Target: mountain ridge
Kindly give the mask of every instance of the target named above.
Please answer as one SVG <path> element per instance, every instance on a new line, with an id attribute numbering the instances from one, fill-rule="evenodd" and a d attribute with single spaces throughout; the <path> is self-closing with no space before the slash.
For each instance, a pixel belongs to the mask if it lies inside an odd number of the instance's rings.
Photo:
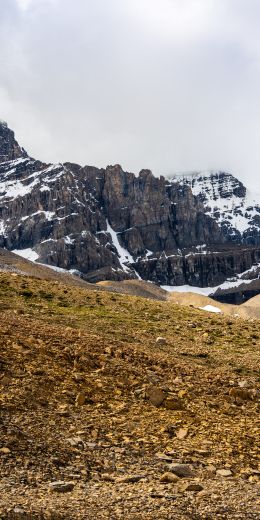
<path id="1" fill-rule="evenodd" d="M 194 195 L 199 197 L 204 206 L 206 214 L 212 216 L 218 223 L 222 229 L 224 234 L 236 243 L 255 244 L 259 244 L 260 214 L 260 194 L 254 194 L 246 188 L 242 182 L 229 172 L 221 170 L 210 170 L 208 171 L 200 171 L 173 175 L 169 180 L 173 182 L 177 182 L 190 187 Z"/>
<path id="2" fill-rule="evenodd" d="M 88 281 L 95 282 L 107 279 L 119 280 L 138 277 L 164 285 L 184 285 L 215 286 L 260 262 L 260 231 L 255 225 L 253 242 L 234 241 L 229 227 L 220 226 L 215 215 L 208 214 L 201 196 L 193 193 L 193 187 L 184 182 L 154 176 L 150 170 L 141 170 L 138 176 L 130 172 L 125 172 L 119 164 L 99 169 L 93 166 L 82 166 L 72 163 L 47 164 L 31 158 L 17 142 L 12 130 L 0 123 L 0 225 L 0 246 L 17 252 L 30 251 L 38 262 L 78 271 Z"/>

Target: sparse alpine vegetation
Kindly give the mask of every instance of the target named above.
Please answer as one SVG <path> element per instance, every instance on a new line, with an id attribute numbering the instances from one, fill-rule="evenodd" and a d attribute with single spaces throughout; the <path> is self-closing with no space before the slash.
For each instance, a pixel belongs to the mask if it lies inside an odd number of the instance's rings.
<path id="1" fill-rule="evenodd" d="M 259 322 L 252 322 L 179 306 L 167 301 L 159 301 L 107 292 L 101 289 L 72 286 L 56 281 L 41 280 L 13 273 L 0 273 L 1 307 L 0 354 L 1 413 L 0 452 L 1 461 L 0 518 L 103 519 L 197 519 L 212 518 L 256 520 L 259 516 L 258 500 L 259 370 L 259 353 L 260 335 Z"/>

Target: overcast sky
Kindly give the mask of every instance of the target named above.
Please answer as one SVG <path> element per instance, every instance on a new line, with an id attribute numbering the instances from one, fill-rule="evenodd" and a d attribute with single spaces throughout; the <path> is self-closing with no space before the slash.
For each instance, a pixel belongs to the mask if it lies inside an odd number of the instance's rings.
<path id="1" fill-rule="evenodd" d="M 156 174 L 170 174 L 178 171 L 216 169 L 225 169 L 235 174 L 250 187 L 260 190 L 260 0 L 0 0 L 0 118 L 5 119 L 14 130 L 19 141 L 33 157 L 52 162 L 69 160 L 83 164 L 93 164 L 98 166 L 119 163 L 127 170 L 137 172 L 142 168 L 150 168 Z"/>

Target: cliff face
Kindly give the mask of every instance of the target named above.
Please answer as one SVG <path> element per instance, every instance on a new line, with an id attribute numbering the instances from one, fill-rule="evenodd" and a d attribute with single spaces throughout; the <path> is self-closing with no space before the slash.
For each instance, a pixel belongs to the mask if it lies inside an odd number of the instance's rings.
<path id="1" fill-rule="evenodd" d="M 229 173 L 220 171 L 212 171 L 210 172 L 197 172 L 184 175 L 176 175 L 170 182 L 177 182 L 190 187 L 194 195 L 198 197 L 203 204 L 205 213 L 213 218 L 219 225 L 227 240 L 237 244 L 260 245 L 260 196 L 253 194 L 237 179 Z"/>
<path id="2" fill-rule="evenodd" d="M 0 163 L 13 160 L 19 158 L 28 156 L 23 148 L 21 148 L 15 139 L 13 131 L 9 129 L 7 123 L 1 120 L 0 121 Z"/>
<path id="3" fill-rule="evenodd" d="M 119 164 L 102 169 L 68 163 L 51 165 L 30 158 L 15 140 L 13 132 L 5 125 L 0 123 L 0 154 L 2 158 L 0 165 L 0 246 L 12 250 L 24 250 L 23 254 L 39 262 L 81 272 L 87 280 L 96 281 L 108 278 L 121 279 L 140 276 L 145 279 L 168 285 L 173 284 L 215 285 L 236 273 L 251 267 L 252 263 L 258 259 L 258 248 L 241 249 L 235 246 L 230 250 L 230 237 L 206 211 L 202 198 L 193 195 L 191 187 L 186 183 L 170 182 L 163 177 L 155 178 L 149 170 L 142 170 L 138 176 L 123 171 Z"/>

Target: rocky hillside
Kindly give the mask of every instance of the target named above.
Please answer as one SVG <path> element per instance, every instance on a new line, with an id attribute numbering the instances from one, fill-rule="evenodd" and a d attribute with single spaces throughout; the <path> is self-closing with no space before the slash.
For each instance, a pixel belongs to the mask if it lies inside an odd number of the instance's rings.
<path id="1" fill-rule="evenodd" d="M 233 243 L 232 232 L 228 233 L 206 209 L 200 196 L 194 195 L 190 186 L 183 182 L 170 182 L 163 177 L 155 178 L 149 170 L 142 170 L 138 176 L 124 171 L 118 164 L 104 169 L 67 163 L 63 164 L 45 164 L 28 156 L 15 139 L 14 134 L 3 121 L 0 126 L 0 247 L 14 251 L 32 260 L 60 267 L 78 273 L 87 280 L 93 282 L 108 279 L 119 280 L 131 278 L 141 278 L 165 285 L 178 285 L 187 284 L 205 286 L 214 286 L 235 275 L 251 268 L 253 264 L 260 262 L 260 247 L 257 240 L 251 245 Z"/>
<path id="2" fill-rule="evenodd" d="M 259 520 L 259 353 L 260 335 L 259 324 L 172 304 L 77 287 L 21 276 L 15 273 L 0 273 L 0 306 L 1 310 L 0 353 L 0 519 L 5 520 L 23 519 L 30 520 L 155 520 L 202 520 L 220 518 L 224 520 Z"/>
<path id="3" fill-rule="evenodd" d="M 237 179 L 229 173 L 220 171 L 210 171 L 208 172 L 194 172 L 174 176 L 171 181 L 191 188 L 193 194 L 198 197 L 204 206 L 206 214 L 212 217 L 220 226 L 227 239 L 239 244 L 243 244 L 260 245 L 260 195 L 253 194 Z"/>

